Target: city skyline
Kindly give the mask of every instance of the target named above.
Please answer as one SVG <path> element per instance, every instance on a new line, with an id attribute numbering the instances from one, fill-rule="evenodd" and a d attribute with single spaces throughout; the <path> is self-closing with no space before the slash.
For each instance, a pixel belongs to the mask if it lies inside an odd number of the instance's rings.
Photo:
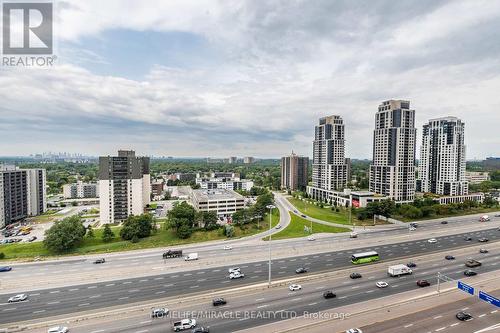
<path id="1" fill-rule="evenodd" d="M 346 125 L 346 150 L 355 158 L 371 158 L 371 143 L 364 139 L 370 135 L 376 107 L 381 100 L 408 99 L 418 111 L 415 124 L 418 129 L 435 114 L 456 116 L 468 124 L 467 144 L 470 159 L 498 155 L 499 137 L 485 133 L 493 133 L 500 119 L 497 89 L 500 79 L 498 61 L 500 51 L 491 35 L 499 29 L 500 4 L 486 1 L 430 1 L 400 4 L 391 1 L 351 4 L 328 2 L 277 4 L 238 1 L 229 7 L 216 1 L 172 3 L 153 2 L 137 11 L 133 21 L 128 12 L 140 5 L 133 2 L 119 7 L 114 2 L 68 1 L 68 6 L 61 6 L 56 13 L 57 65 L 49 69 L 6 68 L 2 76 L 2 90 L 0 155 L 25 155 L 44 150 L 77 151 L 96 156 L 124 148 L 140 151 L 145 155 L 188 156 L 206 156 L 206 150 L 216 156 L 235 155 L 279 158 L 293 147 L 298 154 L 310 156 L 311 131 L 317 119 L 332 114 L 342 115 Z M 276 17 L 272 24 L 260 21 L 264 16 Z M 417 151 L 420 145 L 420 130 L 417 134 Z M 18 134 L 29 133 L 29 139 Z"/>

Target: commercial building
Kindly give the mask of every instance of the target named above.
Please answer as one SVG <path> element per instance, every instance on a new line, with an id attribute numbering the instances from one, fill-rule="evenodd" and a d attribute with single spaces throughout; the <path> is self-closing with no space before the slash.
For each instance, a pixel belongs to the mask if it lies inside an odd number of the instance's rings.
<path id="1" fill-rule="evenodd" d="M 415 196 L 415 146 L 416 142 L 415 111 L 410 109 L 410 102 L 403 100 L 388 100 L 379 105 L 375 118 L 375 127 L 373 139 L 373 161 L 370 168 L 369 191 L 386 196 L 397 202 L 410 202 L 414 200 Z"/>
<path id="2" fill-rule="evenodd" d="M 121 222 L 131 215 L 141 215 L 144 211 L 144 207 L 150 203 L 150 195 L 151 191 L 149 166 L 150 162 L 149 157 L 136 157 L 134 151 L 119 150 L 117 156 L 103 156 L 99 157 L 99 182 L 100 204 L 100 217 L 101 223 L 112 223 Z"/>
<path id="3" fill-rule="evenodd" d="M 418 169 L 417 191 L 422 192 L 428 192 L 444 196 L 460 196 L 468 194 L 468 183 L 465 177 L 465 170 L 466 166 L 464 136 L 464 123 L 459 119 L 455 117 L 443 117 L 441 118 L 431 119 L 423 128 L 420 162 Z"/>
<path id="4" fill-rule="evenodd" d="M 152 182 L 151 185 L 151 191 L 153 196 L 161 196 L 163 193 L 165 189 L 165 183 L 163 179 L 159 179 L 157 180 Z"/>
<path id="5" fill-rule="evenodd" d="M 294 191 L 299 190 L 305 190 L 308 184 L 308 172 L 309 158 L 297 155 L 292 152 L 292 154 L 288 156 L 281 158 L 281 188 L 290 190 Z"/>
<path id="6" fill-rule="evenodd" d="M 217 189 L 240 190 L 244 190 L 249 191 L 254 185 L 253 180 L 241 179 L 239 173 L 223 172 L 213 172 L 207 175 L 198 174 L 195 182 L 199 185 L 201 189 Z"/>
<path id="7" fill-rule="evenodd" d="M 76 183 L 63 185 L 63 195 L 64 199 L 90 198 L 95 198 L 99 197 L 99 185 L 96 183 L 85 183 L 81 181 L 77 181 Z"/>
<path id="8" fill-rule="evenodd" d="M 47 207 L 46 196 L 46 173 L 45 169 L 20 169 L 14 166 L 4 166 L 0 165 L 0 228 L 12 223 L 22 220 L 29 216 L 34 216 L 39 215 L 45 212 Z"/>
<path id="9" fill-rule="evenodd" d="M 193 190 L 191 194 L 191 202 L 197 211 L 215 211 L 218 216 L 228 217 L 238 210 L 243 209 L 245 205 L 244 198 L 243 196 L 232 190 L 226 189 L 212 189 L 210 190 L 202 189 Z"/>
<path id="10" fill-rule="evenodd" d="M 310 196 L 318 200 L 327 201 L 333 192 L 337 191 L 341 191 L 347 186 L 347 179 L 348 169 L 345 156 L 345 128 L 343 120 L 340 116 L 335 115 L 324 117 L 319 119 L 319 124 L 315 126 L 315 138 L 313 142 L 312 182 L 312 186 L 307 186 L 307 191 Z"/>
<path id="11" fill-rule="evenodd" d="M 490 179 L 489 172 L 480 172 L 470 171 L 466 171 L 465 173 L 465 177 L 466 181 L 470 184 L 478 184 L 485 181 L 489 181 Z"/>

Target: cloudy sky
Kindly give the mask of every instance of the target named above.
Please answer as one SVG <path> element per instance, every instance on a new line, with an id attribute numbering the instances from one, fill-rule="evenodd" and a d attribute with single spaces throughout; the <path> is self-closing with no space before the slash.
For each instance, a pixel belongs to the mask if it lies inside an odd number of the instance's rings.
<path id="1" fill-rule="evenodd" d="M 141 155 L 204 156 L 242 156 L 277 157 L 292 151 L 312 156 L 313 128 L 320 116 L 340 114 L 346 122 L 347 155 L 356 158 L 370 158 L 375 113 L 380 102 L 389 99 L 408 99 L 416 112 L 418 133 L 425 120 L 450 115 L 462 118 L 466 124 L 467 157 L 471 159 L 500 154 L 500 44 L 497 39 L 500 28 L 500 2 L 487 0 L 451 1 L 422 0 L 416 1 L 342 1 L 330 0 L 236 1 L 187 0 L 171 1 L 58 0 L 56 9 L 57 66 L 42 69 L 0 68 L 0 155 L 25 155 L 45 151 L 62 151 L 92 154 L 111 154 L 120 148 L 133 148 Z"/>

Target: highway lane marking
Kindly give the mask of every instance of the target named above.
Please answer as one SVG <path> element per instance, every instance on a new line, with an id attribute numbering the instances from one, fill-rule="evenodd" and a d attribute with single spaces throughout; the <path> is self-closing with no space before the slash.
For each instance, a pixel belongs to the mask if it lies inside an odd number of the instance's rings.
<path id="1" fill-rule="evenodd" d="M 459 325 L 459 323 L 453 323 L 455 324 L 451 324 L 450 327 L 453 327 Z"/>
<path id="2" fill-rule="evenodd" d="M 190 289 L 197 288 L 200 286 L 198 285 L 194 286 L 191 286 Z"/>
<path id="3" fill-rule="evenodd" d="M 146 282 L 148 281 L 148 279 L 142 279 L 138 281 L 141 282 L 139 283 Z"/>
<path id="4" fill-rule="evenodd" d="M 366 291 L 366 293 L 371 293 L 375 291 L 373 290 L 370 290 Z"/>
<path id="5" fill-rule="evenodd" d="M 434 331 L 438 332 L 442 330 L 446 329 L 446 327 L 442 327 L 437 329 Z"/>
<path id="6" fill-rule="evenodd" d="M 170 287 L 174 285 L 175 284 L 167 284 L 163 285 L 163 287 Z"/>
<path id="7" fill-rule="evenodd" d="M 78 305 L 79 307 L 86 306 L 90 305 L 90 303 L 83 303 Z"/>
<path id="8" fill-rule="evenodd" d="M 198 279 L 197 282 L 202 282 L 208 280 L 206 279 Z"/>
<path id="9" fill-rule="evenodd" d="M 176 278 L 180 276 L 178 275 L 174 275 L 170 276 L 172 278 Z"/>
<path id="10" fill-rule="evenodd" d="M 69 289 L 69 291 L 77 291 L 80 289 L 78 288 L 71 288 L 73 289 Z"/>
<path id="11" fill-rule="evenodd" d="M 140 290 L 138 289 L 132 289 L 127 291 L 130 293 L 137 292 Z"/>
<path id="12" fill-rule="evenodd" d="M 258 305 L 257 309 L 264 308 L 270 306 L 267 304 L 259 306 Z"/>
<path id="13" fill-rule="evenodd" d="M 125 281 L 125 282 L 122 283 L 124 284 L 130 284 L 133 282 L 129 281 Z"/>
<path id="14" fill-rule="evenodd" d="M 498 312 L 498 310 L 494 310 L 490 312 L 492 314 Z"/>
<path id="15" fill-rule="evenodd" d="M 298 298 L 293 299 L 290 301 L 299 301 L 303 298 L 300 297 Z"/>
<path id="16" fill-rule="evenodd" d="M 98 298 L 102 296 L 100 295 L 94 295 L 89 297 L 90 299 L 94 298 Z"/>
<path id="17" fill-rule="evenodd" d="M 317 302 L 313 302 L 313 303 L 308 304 L 308 306 L 312 306 L 317 304 Z"/>
<path id="18" fill-rule="evenodd" d="M 16 308 L 9 308 L 2 310 L 3 311 L 9 311 L 16 310 Z"/>
<path id="19" fill-rule="evenodd" d="M 149 320 L 144 321 L 140 322 L 140 324 L 147 324 L 152 322 Z"/>
<path id="20" fill-rule="evenodd" d="M 34 311 L 33 314 L 40 313 L 42 313 L 46 311 L 44 310 L 37 310 L 39 311 Z"/>
<path id="21" fill-rule="evenodd" d="M 163 277 L 158 277 L 153 280 L 161 280 L 165 278 Z"/>
<path id="22" fill-rule="evenodd" d="M 409 324 L 402 327 L 407 328 L 408 328 L 412 326 L 413 326 L 413 324 Z"/>
<path id="23" fill-rule="evenodd" d="M 107 284 L 105 285 L 106 287 L 113 286 L 116 284 L 112 283 L 111 284 Z"/>
<path id="24" fill-rule="evenodd" d="M 37 296 L 41 294 L 39 293 L 35 293 L 33 294 L 29 294 L 29 296 Z"/>
<path id="25" fill-rule="evenodd" d="M 51 294 L 60 293 L 60 290 L 55 290 L 57 291 L 52 291 L 50 292 Z"/>
<path id="26" fill-rule="evenodd" d="M 124 300 L 130 298 L 128 297 L 122 297 L 118 298 L 118 300 Z"/>
<path id="27" fill-rule="evenodd" d="M 184 276 L 190 276 L 193 274 L 189 273 L 185 273 L 185 274 L 182 275 Z"/>
<path id="28" fill-rule="evenodd" d="M 59 301 L 55 301 L 46 303 L 48 305 L 58 304 L 61 302 Z"/>
<path id="29" fill-rule="evenodd" d="M 106 331 L 103 329 L 99 329 L 101 330 L 97 330 L 90 332 L 93 333 L 100 333 Z"/>
<path id="30" fill-rule="evenodd" d="M 281 272 L 278 272 L 278 274 L 285 274 L 287 272 L 283 271 L 279 271 Z"/>
<path id="31" fill-rule="evenodd" d="M 442 318 L 442 315 L 438 315 L 440 316 L 436 316 L 432 319 L 437 319 Z"/>
<path id="32" fill-rule="evenodd" d="M 94 289 L 98 287 L 96 286 L 90 286 L 86 288 L 90 289 Z"/>
<path id="33" fill-rule="evenodd" d="M 147 330 L 141 330 L 139 331 L 134 332 L 136 333 L 145 333 L 149 331 Z"/>
<path id="34" fill-rule="evenodd" d="M 482 314 L 477 317 L 481 318 L 485 316 L 486 316 L 486 314 Z"/>

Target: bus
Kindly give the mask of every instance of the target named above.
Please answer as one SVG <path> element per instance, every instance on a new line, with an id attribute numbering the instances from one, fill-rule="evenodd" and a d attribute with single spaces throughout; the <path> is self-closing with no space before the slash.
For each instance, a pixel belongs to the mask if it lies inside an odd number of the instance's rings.
<path id="1" fill-rule="evenodd" d="M 367 263 L 375 261 L 377 261 L 380 259 L 378 253 L 374 251 L 368 251 L 370 252 L 356 253 L 351 256 L 351 262 L 354 264 L 360 264 Z"/>

